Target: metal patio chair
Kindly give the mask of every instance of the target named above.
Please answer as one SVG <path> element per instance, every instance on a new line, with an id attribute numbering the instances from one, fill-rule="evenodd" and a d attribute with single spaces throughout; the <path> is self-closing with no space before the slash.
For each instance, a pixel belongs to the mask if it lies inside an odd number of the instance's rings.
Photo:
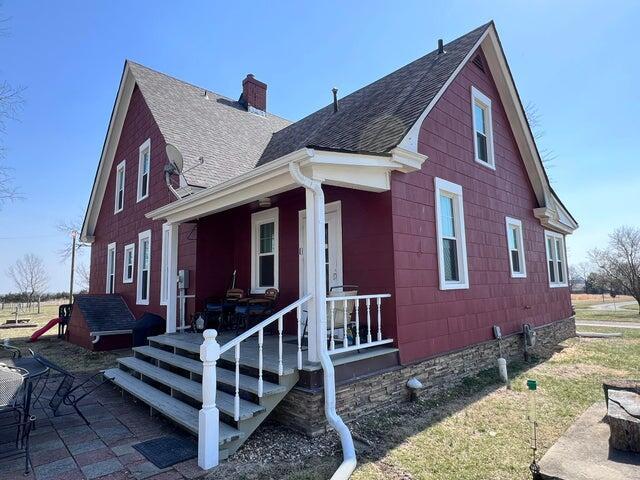
<path id="1" fill-rule="evenodd" d="M 55 416 L 59 416 L 58 411 L 61 405 L 71 406 L 84 421 L 88 426 L 90 423 L 80 410 L 78 406 L 79 402 L 105 384 L 109 379 L 105 377 L 102 371 L 96 373 L 80 383 L 76 384 L 77 377 L 68 371 L 40 355 L 30 350 L 31 355 L 41 364 L 46 367 L 51 371 L 58 373 L 62 378 L 58 387 L 50 400 L 48 405 Z M 97 382 L 93 379 L 102 375 L 104 380 Z M 89 384 L 88 389 L 84 386 Z"/>
<path id="2" fill-rule="evenodd" d="M 0 365 L 0 431 L 10 430 L 11 434 L 0 434 L 0 459 L 5 460 L 14 458 L 23 454 L 25 455 L 25 476 L 29 473 L 31 463 L 29 447 L 29 436 L 36 417 L 30 415 L 32 385 L 28 378 L 26 370 L 15 367 L 9 367 L 5 365 Z M 16 447 L 9 450 L 10 445 Z"/>
<path id="3" fill-rule="evenodd" d="M 219 330 L 229 329 L 233 327 L 233 319 L 238 302 L 245 298 L 245 293 L 243 289 L 237 288 L 231 288 L 227 290 L 223 299 L 210 299 L 205 302 L 203 313 L 208 328 L 215 328 Z"/>
<path id="4" fill-rule="evenodd" d="M 6 357 L 7 356 L 8 356 L 14 359 L 19 358 L 22 356 L 19 348 L 9 345 L 8 340 L 8 339 L 4 341 L 6 342 L 0 344 L 0 351 L 4 352 Z M 1 359 L 3 357 L 1 356 L 0 356 Z"/>
<path id="5" fill-rule="evenodd" d="M 64 338 L 66 333 L 71 316 L 73 304 L 64 304 L 59 306 L 59 312 L 58 310 L 60 320 L 58 324 L 58 339 Z"/>

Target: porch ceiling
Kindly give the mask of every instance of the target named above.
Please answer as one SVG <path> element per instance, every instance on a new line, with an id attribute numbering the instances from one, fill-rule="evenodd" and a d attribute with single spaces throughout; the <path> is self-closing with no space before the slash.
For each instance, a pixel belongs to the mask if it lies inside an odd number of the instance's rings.
<path id="1" fill-rule="evenodd" d="M 358 154 L 317 150 L 305 148 L 292 153 L 243 175 L 218 185 L 198 192 L 150 212 L 146 216 L 155 220 L 164 220 L 170 223 L 178 223 L 192 220 L 226 210 L 299 187 L 289 172 L 289 163 L 294 162 L 299 163 L 304 174 L 327 185 L 377 192 L 390 190 L 390 174 L 392 170 L 407 172 L 418 170 L 428 157 L 401 149 L 396 149 L 387 155 Z"/>

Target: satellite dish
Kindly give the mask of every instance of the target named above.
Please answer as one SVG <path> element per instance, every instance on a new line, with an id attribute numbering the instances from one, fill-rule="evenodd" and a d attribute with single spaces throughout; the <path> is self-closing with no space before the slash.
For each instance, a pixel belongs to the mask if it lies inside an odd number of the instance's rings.
<path id="1" fill-rule="evenodd" d="M 169 161 L 173 166 L 178 174 L 182 173 L 184 165 L 183 158 L 182 154 L 180 152 L 174 145 L 167 143 L 166 146 L 166 151 Z"/>

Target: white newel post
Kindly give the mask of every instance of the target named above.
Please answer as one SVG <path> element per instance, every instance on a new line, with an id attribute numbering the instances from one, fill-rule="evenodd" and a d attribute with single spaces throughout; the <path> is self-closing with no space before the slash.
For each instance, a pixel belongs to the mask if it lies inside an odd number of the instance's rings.
<path id="1" fill-rule="evenodd" d="M 178 258 L 179 223 L 166 225 L 168 235 L 166 239 L 169 243 L 166 247 L 163 244 L 163 249 L 166 254 L 168 281 L 167 279 L 168 293 L 167 297 L 166 330 L 167 334 L 176 332 L 177 316 L 177 280 L 178 274 L 177 270 Z M 163 241 L 166 240 L 163 234 Z"/>
<path id="2" fill-rule="evenodd" d="M 316 275 L 315 268 L 315 208 L 314 195 L 313 191 L 309 189 L 305 189 L 306 195 L 306 222 L 305 227 L 306 237 L 304 246 L 305 250 L 306 284 L 306 290 L 304 294 L 311 294 L 315 296 L 310 299 L 306 306 L 307 314 L 308 356 L 309 362 L 316 363 L 320 362 L 320 356 L 318 351 L 317 330 L 316 326 L 317 324 L 315 290 Z"/>
<path id="3" fill-rule="evenodd" d="M 217 386 L 216 371 L 216 363 L 220 355 L 220 347 L 216 339 L 217 335 L 216 330 L 205 330 L 203 334 L 204 340 L 200 348 L 200 358 L 203 363 L 202 394 L 203 401 L 202 408 L 199 412 L 198 451 L 198 463 L 199 467 L 206 470 L 217 466 L 219 462 L 219 411 L 216 405 L 216 390 Z"/>

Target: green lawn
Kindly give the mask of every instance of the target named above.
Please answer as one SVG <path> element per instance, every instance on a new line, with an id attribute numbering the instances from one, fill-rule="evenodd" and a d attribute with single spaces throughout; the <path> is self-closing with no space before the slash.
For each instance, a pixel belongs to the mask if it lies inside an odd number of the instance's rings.
<path id="1" fill-rule="evenodd" d="M 624 307 L 620 307 L 616 310 L 596 310 L 589 308 L 580 308 L 576 307 L 576 320 L 597 321 L 608 321 L 631 322 L 640 322 L 640 317 L 637 305 L 631 305 Z"/>
<path id="2" fill-rule="evenodd" d="M 373 415 L 349 426 L 357 437 L 366 439 L 371 445 L 359 453 L 359 465 L 353 480 L 387 479 L 462 480 L 478 479 L 507 480 L 529 479 L 530 452 L 528 448 L 529 429 L 525 418 L 527 396 L 525 384 L 529 377 L 539 381 L 538 398 L 541 454 L 548 449 L 586 408 L 602 398 L 601 380 L 612 377 L 640 377 L 640 331 L 625 331 L 622 339 L 572 339 L 566 342 L 566 347 L 547 361 L 531 367 L 524 365 L 509 365 L 513 378 L 511 391 L 499 386 L 495 371 L 488 371 L 434 401 L 406 405 Z M 328 474 L 338 461 L 334 461 L 312 462 L 299 472 L 283 476 L 292 480 L 328 478 Z M 600 331 L 613 331 L 613 329 L 592 329 Z"/>

